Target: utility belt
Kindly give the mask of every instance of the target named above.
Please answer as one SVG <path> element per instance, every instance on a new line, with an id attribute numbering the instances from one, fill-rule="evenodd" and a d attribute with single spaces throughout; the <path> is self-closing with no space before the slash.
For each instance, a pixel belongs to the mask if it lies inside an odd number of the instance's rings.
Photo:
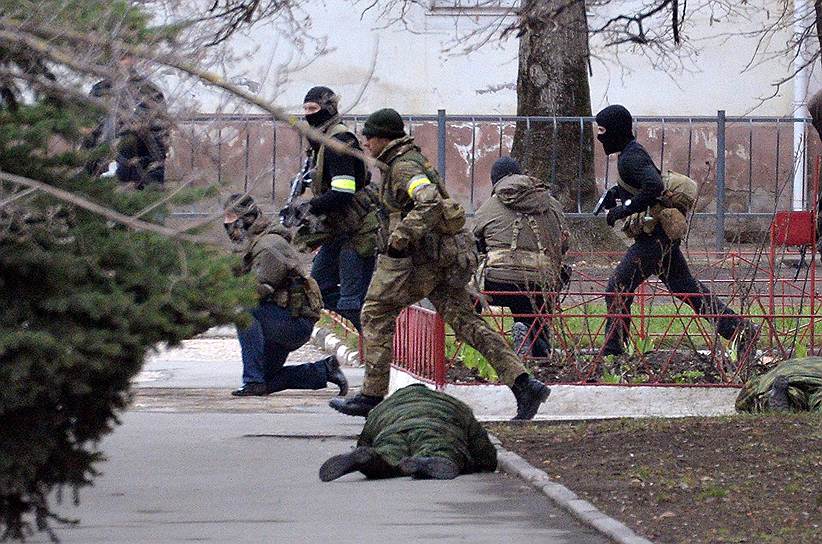
<path id="1" fill-rule="evenodd" d="M 315 280 L 296 275 L 289 278 L 280 289 L 275 289 L 273 293 L 262 298 L 261 302 L 271 303 L 287 309 L 292 317 L 297 318 L 303 317 L 318 320 L 322 307 L 322 296 Z"/>

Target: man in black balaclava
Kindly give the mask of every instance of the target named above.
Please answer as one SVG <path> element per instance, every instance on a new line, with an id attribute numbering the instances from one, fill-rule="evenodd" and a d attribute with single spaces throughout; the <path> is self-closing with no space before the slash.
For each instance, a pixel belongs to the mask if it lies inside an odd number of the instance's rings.
<path id="1" fill-rule="evenodd" d="M 361 330 L 360 313 L 375 263 L 377 221 L 376 208 L 366 188 L 371 177 L 362 160 L 347 154 L 339 153 L 328 147 L 312 141 L 308 153 L 312 157 L 315 170 L 311 185 L 314 196 L 309 202 L 309 213 L 317 217 L 322 216 L 329 235 L 319 240 L 309 232 L 305 240 L 314 239 L 309 245 L 313 250 L 319 243 L 319 249 L 312 266 L 311 275 L 320 286 L 325 308 L 336 312 L 351 321 L 357 330 Z M 362 151 L 358 139 L 340 120 L 338 109 L 339 97 L 328 87 L 318 86 L 310 89 L 305 97 L 303 106 L 306 122 L 312 127 L 358 151 Z M 294 242 L 300 242 L 301 230 Z"/>
<path id="2" fill-rule="evenodd" d="M 671 292 L 691 306 L 696 314 L 720 315 L 706 318 L 714 323 L 719 334 L 726 339 L 736 338 L 738 362 L 742 364 L 754 355 L 759 330 L 750 321 L 739 317 L 701 283 L 693 278 L 677 241 L 671 241 L 658 222 L 651 233 L 643 231 L 635 235 L 634 242 L 620 262 L 608 282 L 606 300 L 609 314 L 620 315 L 607 319 L 605 344 L 600 352 L 604 355 L 622 355 L 628 340 L 630 321 L 630 309 L 635 289 L 651 275 L 657 275 Z M 597 137 L 607 154 L 619 153 L 618 164 L 620 183 L 610 189 L 605 207 L 609 209 L 607 217 L 608 226 L 614 226 L 616 221 L 638 212 L 647 213 L 664 191 L 661 173 L 645 149 L 636 140 L 633 134 L 632 117 L 629 111 L 621 105 L 611 105 L 596 115 Z"/>

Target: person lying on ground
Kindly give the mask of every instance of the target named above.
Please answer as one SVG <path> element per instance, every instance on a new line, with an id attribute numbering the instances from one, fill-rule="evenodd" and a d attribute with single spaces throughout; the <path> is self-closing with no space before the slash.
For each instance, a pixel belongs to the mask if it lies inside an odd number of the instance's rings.
<path id="1" fill-rule="evenodd" d="M 327 460 L 319 470 L 319 478 L 326 483 L 357 470 L 370 479 L 410 476 L 420 479 L 452 479 L 461 474 L 480 472 L 493 472 L 497 465 L 496 449 L 490 441 L 487 433 L 466 404 L 446 394 L 431 390 L 418 383 L 399 390 L 371 410 L 358 440 L 356 449 L 348 453 L 334 456 Z"/>
<path id="2" fill-rule="evenodd" d="M 735 405 L 737 411 L 755 413 L 771 411 L 806 411 L 822 413 L 822 357 L 806 357 L 787 360 L 781 363 L 774 369 L 762 375 L 750 379 L 739 393 Z"/>

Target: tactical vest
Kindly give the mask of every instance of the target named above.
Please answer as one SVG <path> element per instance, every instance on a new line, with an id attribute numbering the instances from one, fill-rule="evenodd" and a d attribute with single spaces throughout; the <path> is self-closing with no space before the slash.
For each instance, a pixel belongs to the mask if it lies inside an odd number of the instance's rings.
<path id="1" fill-rule="evenodd" d="M 435 185 L 442 199 L 442 216 L 436 228 L 439 233 L 452 235 L 461 231 L 465 224 L 465 210 L 457 201 L 451 199 L 439 174 L 430 163 L 416 148 L 416 144 L 411 142 L 399 148 L 388 164 L 389 169 L 394 162 L 400 159 L 418 164 L 430 182 Z M 380 204 L 389 215 L 388 233 L 392 232 L 396 226 L 414 207 L 413 199 L 408 201 L 403 208 L 398 207 L 387 196 L 391 180 L 385 180 L 380 186 Z"/>
<path id="2" fill-rule="evenodd" d="M 561 263 L 561 254 L 557 258 L 553 258 L 546 254 L 546 247 L 543 243 L 538 223 L 531 214 L 518 213 L 512 227 L 512 236 L 510 247 L 505 249 L 493 249 L 489 250 L 482 268 L 481 279 L 483 279 L 491 272 L 491 279 L 495 279 L 493 273 L 495 269 L 505 272 L 506 277 L 513 272 L 529 284 L 535 284 L 550 288 L 559 284 L 559 279 Z M 524 221 L 527 223 L 535 238 L 538 250 L 534 251 L 518 249 L 518 240 Z M 557 220 L 561 225 L 561 219 L 556 211 L 552 207 L 551 212 L 557 216 Z"/>
<path id="3" fill-rule="evenodd" d="M 338 232 L 353 233 L 362 230 L 362 224 L 367 215 L 375 209 L 374 199 L 368 188 L 370 177 L 370 173 L 366 167 L 364 184 L 362 188 L 356 190 L 351 205 L 338 212 L 332 212 L 328 218 L 330 228 Z M 331 179 L 324 176 L 324 165 L 326 145 L 321 144 L 315 155 L 315 171 L 312 178 L 311 190 L 315 196 L 319 196 L 331 190 Z M 339 135 L 352 132 L 344 124 L 338 123 L 325 130 L 325 135 L 332 138 Z"/>

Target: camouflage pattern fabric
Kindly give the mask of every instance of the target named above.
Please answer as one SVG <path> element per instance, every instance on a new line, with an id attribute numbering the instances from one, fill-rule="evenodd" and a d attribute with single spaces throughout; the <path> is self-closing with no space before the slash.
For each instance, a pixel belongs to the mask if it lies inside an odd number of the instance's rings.
<path id="1" fill-rule="evenodd" d="M 357 446 L 373 448 L 385 462 L 375 466 L 366 476 L 373 478 L 399 476 L 397 467 L 402 458 L 410 456 L 443 457 L 453 461 L 459 466 L 461 474 L 495 470 L 497 465 L 496 449 L 491 443 L 485 430 L 475 418 L 470 408 L 462 402 L 446 394 L 431 390 L 422 385 L 412 385 L 399 390 L 371 411 L 358 440 Z"/>
<path id="2" fill-rule="evenodd" d="M 808 357 L 784 361 L 774 369 L 763 375 L 753 378 L 746 383 L 736 399 L 735 407 L 737 411 L 754 413 L 770 411 L 769 401 L 771 388 L 776 378 L 782 376 L 788 380 L 788 396 L 792 408 L 797 411 L 808 411 L 822 413 L 822 357 Z"/>
<path id="3" fill-rule="evenodd" d="M 388 390 L 396 318 L 404 308 L 426 297 L 454 330 L 458 339 L 466 342 L 483 354 L 506 385 L 512 385 L 517 377 L 526 372 L 520 360 L 501 335 L 495 332 L 473 309 L 473 304 L 466 287 L 476 267 L 476 251 L 471 233 L 464 229 L 454 235 L 437 233 L 443 220 L 443 203 L 448 196 L 437 173 L 423 156 L 411 137 L 404 137 L 390 143 L 377 159 L 386 165 L 380 195 L 384 216 L 389 216 L 389 223 L 381 226 L 391 248 L 406 255 L 402 257 L 379 256 L 362 311 L 366 374 L 362 394 L 384 397 Z"/>

